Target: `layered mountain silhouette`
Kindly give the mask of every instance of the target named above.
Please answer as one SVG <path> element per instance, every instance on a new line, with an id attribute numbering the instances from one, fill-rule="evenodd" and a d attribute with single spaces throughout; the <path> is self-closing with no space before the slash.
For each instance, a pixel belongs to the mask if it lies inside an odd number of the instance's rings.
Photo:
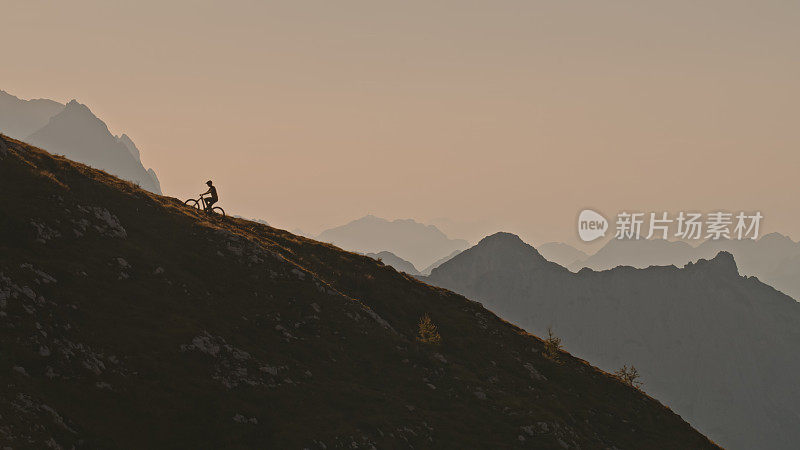
<path id="1" fill-rule="evenodd" d="M 15 448 L 344 448 L 718 448 L 654 399 L 563 351 L 545 358 L 543 342 L 460 295 L 424 284 L 373 259 L 250 221 L 211 217 L 184 206 L 179 199 L 157 196 L 106 173 L 0 136 L 0 232 L 0 418 L 0 444 Z M 418 322 L 427 314 L 438 327 L 440 344 L 418 342 Z"/>
<path id="2" fill-rule="evenodd" d="M 0 131 L 10 136 L 67 157 L 106 171 L 120 177 L 140 184 L 143 188 L 161 195 L 160 183 L 153 169 L 145 169 L 141 161 L 140 151 L 127 135 L 117 136 L 112 135 L 105 123 L 94 115 L 89 108 L 73 100 L 65 105 L 49 100 L 23 100 L 0 90 Z"/>
<path id="3" fill-rule="evenodd" d="M 444 257 L 469 246 L 467 241 L 459 239 L 450 239 L 435 226 L 422 224 L 410 219 L 400 219 L 391 221 L 371 215 L 367 215 L 344 225 L 326 230 L 318 235 L 317 239 L 324 242 L 329 242 L 348 250 L 366 253 L 376 253 L 382 251 L 388 251 L 401 258 L 410 262 L 417 267 L 428 267 Z"/>
<path id="4" fill-rule="evenodd" d="M 420 273 L 423 275 L 429 275 L 432 271 L 434 269 L 444 263 L 448 261 L 460 253 L 463 250 L 454 250 L 452 253 L 437 260 L 424 269 Z"/>
<path id="5" fill-rule="evenodd" d="M 574 273 L 548 260 L 513 234 L 499 233 L 486 238 L 433 271 L 428 281 L 479 301 L 491 311 L 533 333 L 541 334 L 551 325 L 568 350 L 608 371 L 632 364 L 642 373 L 646 391 L 665 403 L 721 445 L 735 449 L 794 449 L 800 441 L 800 385 L 797 381 L 800 370 L 800 303 L 754 278 L 740 276 L 733 256 L 727 251 L 682 267 L 668 266 L 645 268 L 620 267 L 602 272 L 584 269 Z"/>
<path id="6" fill-rule="evenodd" d="M 367 253 L 366 256 L 377 260 L 396 269 L 397 271 L 406 273 L 410 275 L 415 276 L 420 274 L 414 265 L 408 261 L 398 257 L 392 253 L 387 251 L 383 251 L 376 253 Z"/>
<path id="7" fill-rule="evenodd" d="M 570 267 L 575 264 L 579 264 L 589 257 L 585 252 L 579 250 L 567 244 L 559 242 L 549 242 L 536 247 L 540 254 L 548 260 L 559 264 L 566 267 Z"/>
<path id="8" fill-rule="evenodd" d="M 417 276 L 421 275 L 426 276 L 430 274 L 432 270 L 449 260 L 461 252 L 457 250 L 451 254 L 439 259 L 421 271 L 420 271 L 410 262 L 405 260 L 390 252 L 386 251 L 375 253 L 367 253 L 366 255 L 374 259 L 380 260 L 385 264 L 391 266 L 397 270 L 413 276 Z"/>
<path id="9" fill-rule="evenodd" d="M 46 125 L 51 117 L 53 117 L 64 109 L 65 105 L 51 100 L 43 99 L 22 100 L 4 91 L 0 90 L 0 131 L 8 136 L 16 139 L 23 140 L 28 136 Z"/>
<path id="10" fill-rule="evenodd" d="M 761 280 L 796 299 L 800 299 L 800 244 L 779 233 L 772 233 L 755 240 L 707 240 L 696 247 L 680 241 L 673 242 L 662 240 L 611 240 L 596 253 L 581 260 L 576 260 L 566 266 L 575 272 L 586 266 L 595 270 L 604 270 L 623 265 L 644 268 L 654 265 L 671 265 L 682 266 L 689 262 L 712 258 L 722 250 L 733 254 L 743 275 L 756 276 Z"/>

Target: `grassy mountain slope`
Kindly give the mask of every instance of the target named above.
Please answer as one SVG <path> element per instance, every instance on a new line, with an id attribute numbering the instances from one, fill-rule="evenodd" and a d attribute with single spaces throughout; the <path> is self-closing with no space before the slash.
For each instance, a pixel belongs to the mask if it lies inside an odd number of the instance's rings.
<path id="1" fill-rule="evenodd" d="M 543 341 L 501 320 L 476 303 L 445 290 L 429 286 L 372 259 L 239 218 L 219 221 L 188 209 L 175 199 L 157 196 L 99 171 L 0 136 L 0 446 L 41 448 L 45 445 L 84 448 L 222 447 L 329 448 L 421 448 L 717 448 L 662 404 L 582 361 L 562 352 L 557 363 L 543 357 Z M 426 312 L 440 328 L 441 345 L 416 343 L 417 320 Z"/>

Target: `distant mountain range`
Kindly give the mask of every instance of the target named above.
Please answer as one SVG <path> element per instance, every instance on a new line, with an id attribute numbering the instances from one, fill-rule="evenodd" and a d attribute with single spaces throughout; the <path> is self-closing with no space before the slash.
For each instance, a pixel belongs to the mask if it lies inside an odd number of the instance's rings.
<path id="1" fill-rule="evenodd" d="M 111 134 L 105 123 L 94 115 L 88 107 L 73 100 L 64 105 L 54 101 L 42 99 L 23 100 L 0 90 L 0 132 L 14 138 L 106 171 L 122 178 L 139 184 L 143 188 L 158 194 L 162 194 L 160 183 L 153 169 L 145 169 L 141 161 L 140 151 L 127 135 L 115 136 Z"/>
<path id="2" fill-rule="evenodd" d="M 430 275 L 433 269 L 437 268 L 442 264 L 448 261 L 463 251 L 461 250 L 454 250 L 453 252 L 437 260 L 428 266 L 419 273 L 425 275 Z"/>
<path id="3" fill-rule="evenodd" d="M 770 233 L 757 240 L 707 240 L 696 247 L 681 241 L 649 240 L 611 240 L 593 255 L 575 258 L 583 253 L 564 243 L 542 245 L 540 252 L 547 260 L 559 263 L 573 271 L 577 271 L 585 267 L 597 270 L 610 269 L 619 266 L 629 266 L 639 268 L 661 265 L 669 265 L 682 266 L 689 262 L 712 258 L 722 250 L 733 254 L 743 275 L 753 276 L 800 301 L 800 244 L 779 233 Z"/>
<path id="4" fill-rule="evenodd" d="M 381 261 L 385 264 L 391 266 L 397 270 L 408 274 L 414 276 L 422 275 L 425 276 L 430 274 L 432 270 L 451 259 L 461 251 L 457 250 L 451 254 L 439 259 L 422 271 L 419 271 L 412 263 L 401 258 L 388 251 L 384 251 L 376 253 L 368 253 L 365 255 Z"/>
<path id="5" fill-rule="evenodd" d="M 657 400 L 564 351 L 547 352 L 545 343 L 460 295 L 419 282 L 372 259 L 261 224 L 232 217 L 222 220 L 191 209 L 178 199 L 154 195 L 105 173 L 0 135 L 0 283 L 0 448 L 114 448 L 371 449 L 421 448 L 468 449 L 532 448 L 537 449 L 710 449 L 719 448 Z"/>
<path id="6" fill-rule="evenodd" d="M 555 262 L 563 266 L 567 267 L 585 260 L 589 256 L 584 252 L 579 250 L 567 244 L 558 242 L 550 242 L 538 246 L 537 249 L 541 255 L 550 261 Z"/>
<path id="7" fill-rule="evenodd" d="M 513 234 L 501 233 L 490 236 L 434 270 L 427 281 L 473 298 L 505 319 L 541 336 L 551 325 L 568 350 L 610 372 L 626 364 L 635 366 L 642 374 L 647 392 L 664 402 L 721 445 L 734 449 L 796 449 L 800 438 L 800 325 L 800 303 L 752 277 L 740 277 L 734 257 L 725 251 L 679 268 L 671 266 L 642 268 L 620 267 L 600 272 L 585 268 L 576 273 L 548 260 Z M 742 254 L 755 255 L 785 247 L 789 243 L 775 235 L 736 248 Z M 747 263 L 757 268 L 755 259 Z M 667 248 L 684 248 L 679 244 Z"/>
<path id="8" fill-rule="evenodd" d="M 367 253 L 366 256 L 380 261 L 386 265 L 391 266 L 397 270 L 413 276 L 419 275 L 420 273 L 413 264 L 387 251 L 383 251 L 378 253 Z"/>
<path id="9" fill-rule="evenodd" d="M 331 243 L 348 250 L 366 253 L 390 252 L 402 259 L 410 262 L 416 267 L 429 267 L 446 257 L 469 246 L 467 241 L 459 239 L 451 239 L 434 226 L 422 224 L 410 219 L 400 219 L 392 221 L 369 215 L 340 226 L 325 230 L 315 238 L 321 241 Z"/>

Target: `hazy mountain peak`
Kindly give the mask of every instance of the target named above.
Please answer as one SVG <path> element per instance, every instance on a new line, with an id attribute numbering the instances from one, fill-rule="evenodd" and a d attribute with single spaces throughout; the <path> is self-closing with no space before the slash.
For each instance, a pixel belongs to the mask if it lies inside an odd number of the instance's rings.
<path id="1" fill-rule="evenodd" d="M 137 183 L 149 191 L 161 194 L 160 185 L 154 171 L 145 170 L 138 156 L 138 150 L 129 138 L 123 139 L 112 135 L 104 122 L 91 112 L 90 108 L 74 99 L 67 103 L 63 110 L 51 117 L 46 125 L 27 137 L 26 141 L 49 151 L 62 154 L 70 158 L 110 172 L 126 180 Z"/>
<path id="2" fill-rule="evenodd" d="M 777 232 L 773 232 L 765 235 L 760 238 L 759 241 L 773 243 L 792 245 L 797 244 L 791 238 L 787 236 Z"/>
<path id="3" fill-rule="evenodd" d="M 431 271 L 431 277 L 434 279 L 457 267 L 462 268 L 456 276 L 461 277 L 474 273 L 484 271 L 495 273 L 515 274 L 540 269 L 548 269 L 567 272 L 562 267 L 545 259 L 534 247 L 526 243 L 517 235 L 506 232 L 498 232 L 482 239 L 477 245 L 464 251 Z"/>
<path id="4" fill-rule="evenodd" d="M 20 98 L 4 90 L 0 90 L 0 98 L 7 99 L 12 99 L 16 101 L 23 102 L 35 103 L 56 105 L 61 107 L 65 106 L 53 100 L 41 98 L 26 100 Z"/>
<path id="5" fill-rule="evenodd" d="M 498 252 L 510 252 L 524 255 L 528 255 L 543 263 L 547 261 L 534 247 L 526 243 L 517 235 L 506 232 L 498 232 L 482 239 L 474 248 L 481 251 Z"/>
<path id="6" fill-rule="evenodd" d="M 343 225 L 325 230 L 318 235 L 317 239 L 324 242 L 328 242 L 349 250 L 365 253 L 376 253 L 382 251 L 388 251 L 400 258 L 408 261 L 417 267 L 426 267 L 457 250 L 462 250 L 468 247 L 469 243 L 463 240 L 450 238 L 434 226 L 420 223 L 412 219 L 401 219 L 389 220 L 369 214 Z"/>
<path id="7" fill-rule="evenodd" d="M 22 140 L 35 131 L 46 125 L 51 118 L 63 110 L 64 105 L 55 101 L 44 99 L 35 99 L 27 100 L 21 99 L 5 91 L 0 90 L 0 132 L 16 139 Z"/>
<path id="8" fill-rule="evenodd" d="M 483 244 L 487 244 L 498 242 L 505 242 L 511 244 L 522 245 L 526 245 L 519 236 L 512 233 L 506 232 L 497 232 L 493 234 L 485 237 L 479 242 L 479 245 Z"/>
<path id="9" fill-rule="evenodd" d="M 67 103 L 64 109 L 50 119 L 49 126 L 55 122 L 60 122 L 60 127 L 80 127 L 74 131 L 81 130 L 92 131 L 105 134 L 111 134 L 106 124 L 93 113 L 88 106 L 80 103 L 73 99 Z"/>

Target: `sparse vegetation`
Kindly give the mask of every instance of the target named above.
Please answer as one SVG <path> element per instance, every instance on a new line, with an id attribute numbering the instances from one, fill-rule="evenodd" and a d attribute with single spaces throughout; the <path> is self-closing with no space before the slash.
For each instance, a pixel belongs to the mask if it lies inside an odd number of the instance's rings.
<path id="1" fill-rule="evenodd" d="M 441 337 L 438 331 L 438 327 L 433 323 L 429 315 L 425 314 L 420 319 L 418 325 L 419 330 L 418 333 L 418 341 L 427 344 L 437 344 L 441 343 Z"/>
<path id="2" fill-rule="evenodd" d="M 616 377 L 626 384 L 637 389 L 641 389 L 643 384 L 640 380 L 640 375 L 637 369 L 632 364 L 631 366 L 623 365 L 623 367 L 614 372 L 614 376 Z"/>
<path id="3" fill-rule="evenodd" d="M 554 361 L 558 359 L 559 352 L 562 348 L 562 340 L 553 333 L 552 327 L 548 327 L 547 331 L 549 336 L 545 339 L 545 349 L 544 356 Z"/>

